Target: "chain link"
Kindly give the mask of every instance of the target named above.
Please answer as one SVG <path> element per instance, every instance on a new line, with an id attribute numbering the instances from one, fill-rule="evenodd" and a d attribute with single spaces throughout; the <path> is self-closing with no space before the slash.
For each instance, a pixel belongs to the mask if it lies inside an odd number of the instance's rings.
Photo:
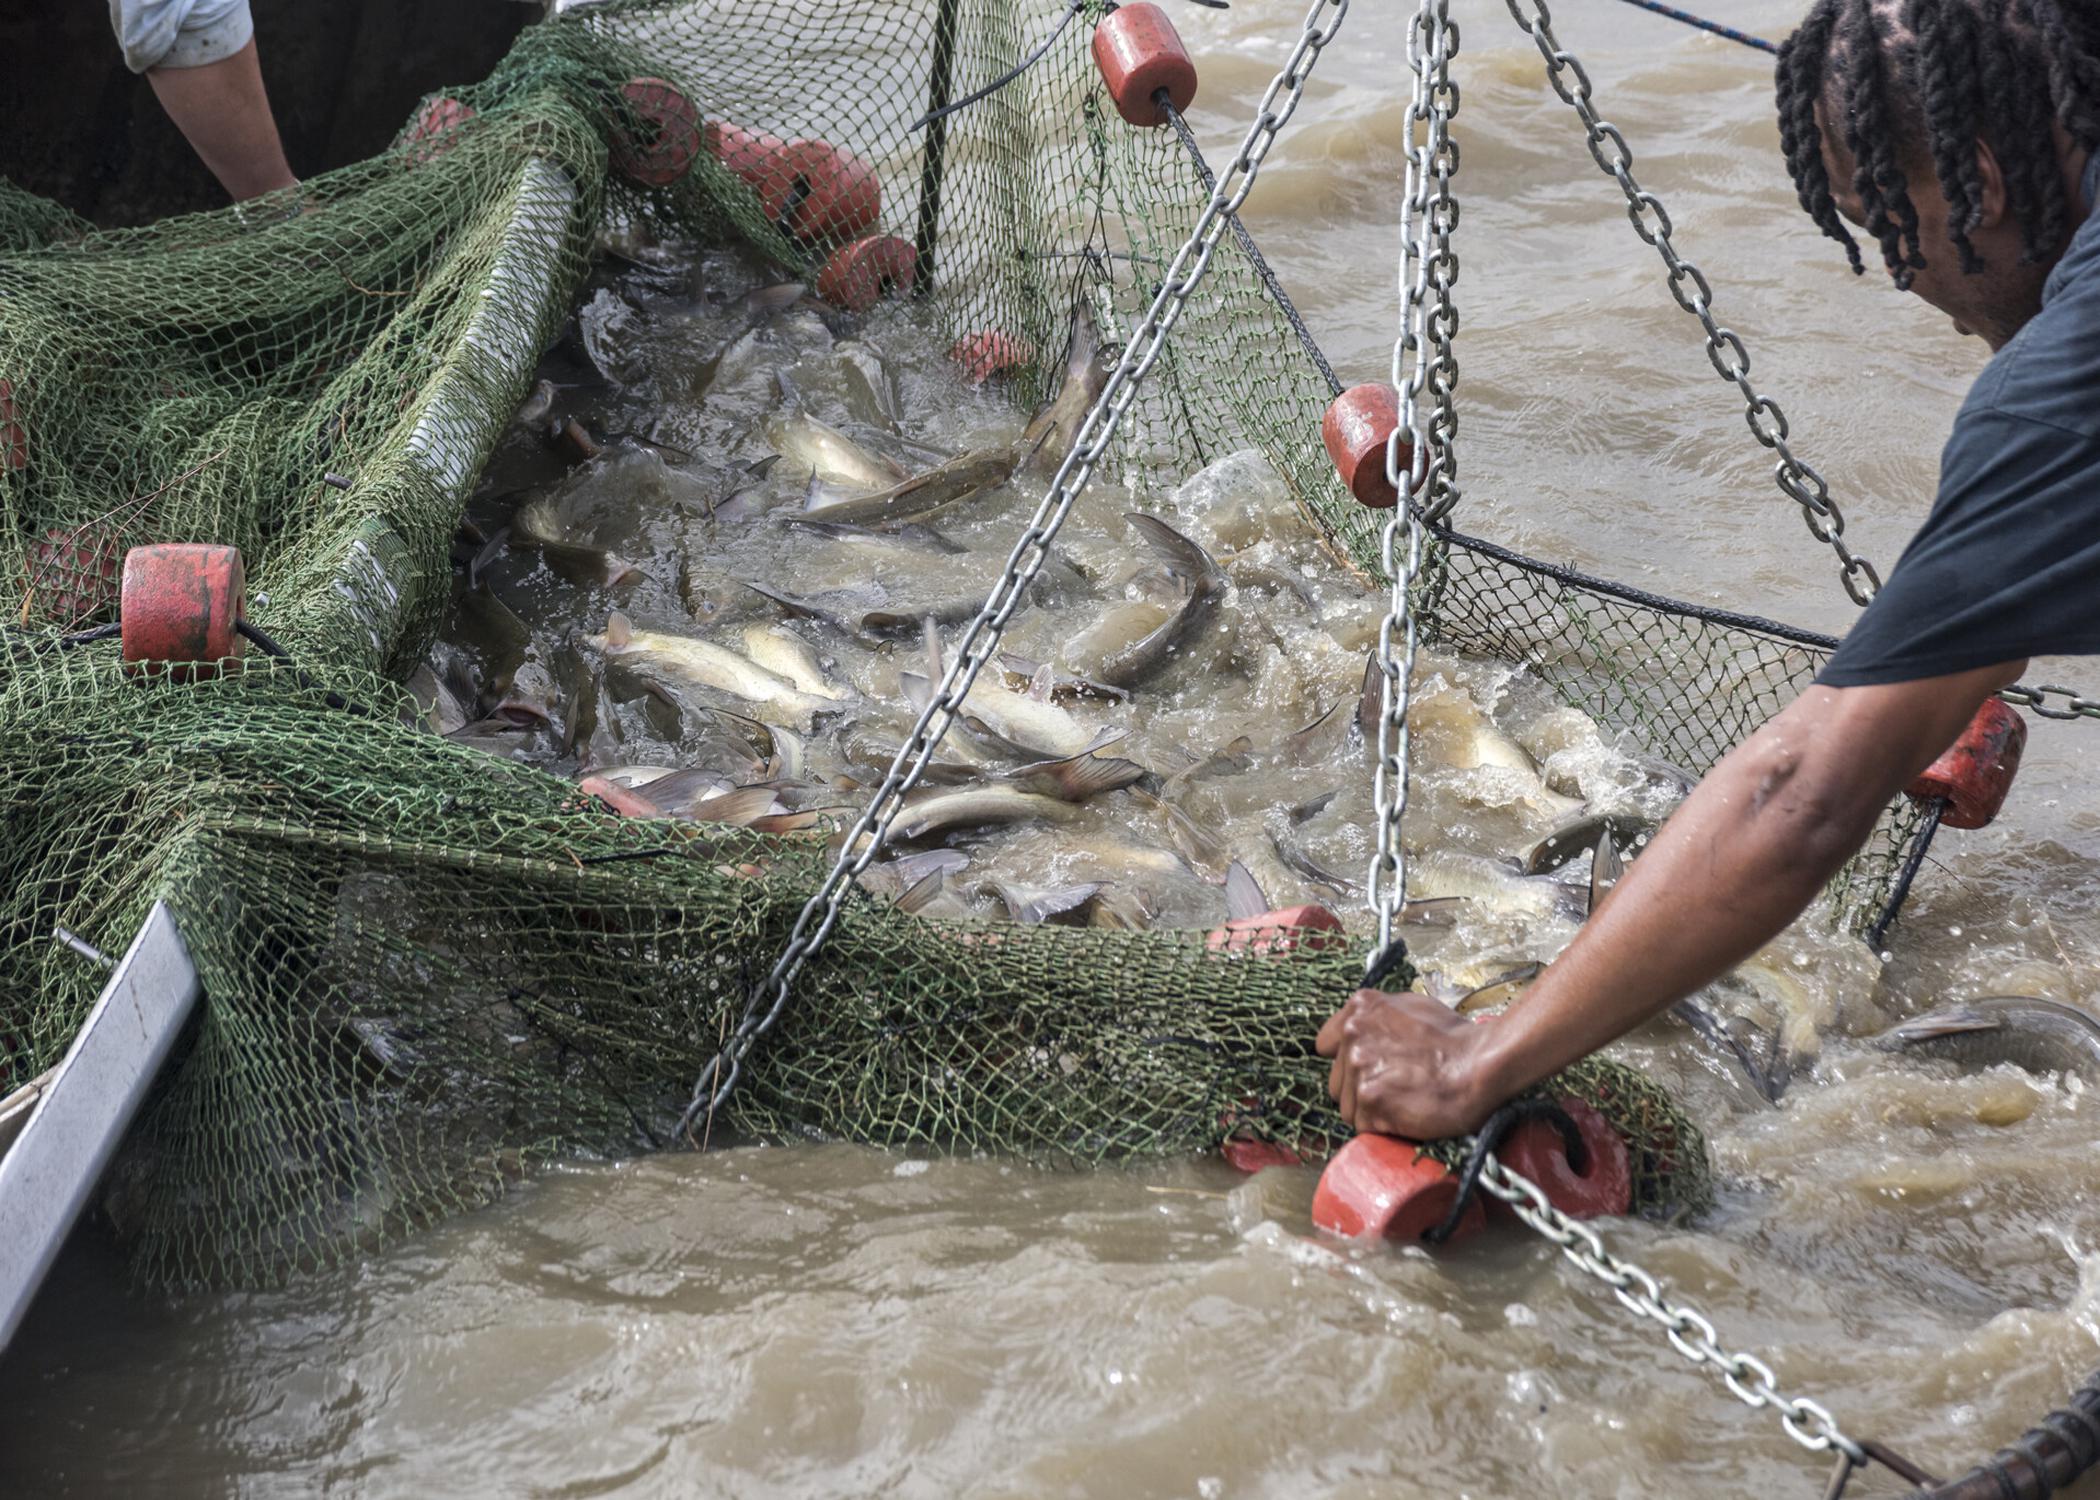
<path id="1" fill-rule="evenodd" d="M 1777 1410 L 1786 1433 L 1805 1449 L 1821 1454 L 1835 1449 L 1860 1466 L 1870 1459 L 1864 1448 L 1844 1432 L 1830 1412 L 1812 1399 L 1784 1394 L 1771 1367 L 1752 1354 L 1724 1350 L 1713 1322 L 1695 1308 L 1670 1300 L 1652 1273 L 1612 1254 L 1594 1229 L 1559 1212 L 1539 1187 L 1489 1157 L 1480 1178 L 1482 1185 L 1586 1274 L 1608 1287 L 1623 1306 L 1662 1327 L 1669 1344 L 1689 1361 L 1717 1372 L 1728 1391 L 1750 1408 Z"/>
<path id="2" fill-rule="evenodd" d="M 2018 684 L 2001 690 L 1997 696 L 2010 705 L 2026 708 L 2040 717 L 2055 720 L 2100 719 L 2100 700 L 2088 698 L 2067 687 L 2046 684 L 2034 687 Z M 2065 700 L 2062 706 L 2052 706 L 2048 699 L 2061 698 Z"/>
<path id="3" fill-rule="evenodd" d="M 1592 102 L 1592 84 L 1580 60 L 1561 47 L 1553 31 L 1547 0 L 1505 0 L 1513 19 L 1533 40 L 1546 63 L 1549 81 L 1562 100 L 1575 110 L 1585 129 L 1590 153 L 1602 172 L 1616 179 L 1627 200 L 1629 217 L 1639 238 L 1657 250 L 1668 271 L 1670 291 L 1682 309 L 1698 318 L 1705 332 L 1709 358 L 1719 376 L 1735 385 L 1746 403 L 1746 421 L 1759 444 L 1776 454 L 1775 479 L 1781 491 L 1801 507 L 1810 534 L 1833 549 L 1841 563 L 1841 582 L 1849 597 L 1861 607 L 1870 602 L 1882 583 L 1878 570 L 1845 541 L 1845 518 L 1820 473 L 1792 450 L 1788 440 L 1789 424 L 1775 400 L 1759 394 L 1750 380 L 1750 356 L 1740 336 L 1717 323 L 1711 311 L 1711 286 L 1698 267 L 1678 253 L 1672 241 L 1673 224 L 1660 198 L 1641 187 L 1631 172 L 1633 157 L 1622 132 L 1598 116 Z"/>
<path id="4" fill-rule="evenodd" d="M 1299 105 L 1310 71 L 1346 16 L 1349 0 L 1313 0 L 1297 45 L 1261 100 L 1257 115 L 1178 253 L 1030 522 L 1014 545 L 1000 578 L 955 645 L 954 659 L 846 840 L 842 852 L 822 884 L 801 910 L 782 953 L 749 1003 L 736 1029 L 697 1079 L 682 1123 L 688 1134 L 735 1085 L 748 1050 L 784 1012 L 795 978 L 833 932 L 853 883 L 880 853 L 905 795 L 917 784 L 1043 564 L 1053 541 L 1104 454 L 1202 278 L 1222 237 L 1245 199 L 1278 133 Z"/>
<path id="5" fill-rule="evenodd" d="M 1445 0 L 1422 0 L 1408 32 L 1408 59 L 1414 78 L 1406 129 L 1407 161 L 1400 216 L 1399 329 L 1391 355 L 1390 380 L 1397 394 L 1398 421 L 1386 448 L 1386 473 L 1400 499 L 1381 536 L 1382 564 L 1391 583 L 1390 608 L 1380 627 L 1378 663 L 1384 679 L 1373 790 L 1378 839 L 1368 878 L 1369 904 L 1378 917 L 1378 938 L 1366 965 L 1377 966 L 1392 945 L 1406 896 L 1405 853 L 1402 833 L 1409 792 L 1409 701 L 1418 637 L 1411 596 L 1424 556 L 1424 514 L 1441 517 L 1458 500 L 1454 466 L 1456 362 L 1450 345 L 1458 320 L 1452 295 L 1459 264 L 1450 242 L 1459 212 L 1450 185 L 1459 157 L 1449 129 L 1460 99 L 1448 67 L 1459 41 Z"/>

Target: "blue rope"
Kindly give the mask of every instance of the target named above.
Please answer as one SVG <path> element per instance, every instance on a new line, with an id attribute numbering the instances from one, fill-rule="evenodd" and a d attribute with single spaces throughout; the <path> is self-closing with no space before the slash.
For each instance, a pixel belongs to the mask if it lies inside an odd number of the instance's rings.
<path id="1" fill-rule="evenodd" d="M 1625 0 L 1625 2 L 1749 47 L 1775 54 L 1780 49 L 1773 43 L 1662 3 L 1657 0 Z"/>

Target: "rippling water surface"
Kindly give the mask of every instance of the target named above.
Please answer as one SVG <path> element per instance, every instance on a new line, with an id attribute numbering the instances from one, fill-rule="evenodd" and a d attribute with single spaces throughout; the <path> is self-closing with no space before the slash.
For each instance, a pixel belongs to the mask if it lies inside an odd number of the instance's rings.
<path id="1" fill-rule="evenodd" d="M 912 1160 L 844 1146 L 745 1149 L 549 1171 L 496 1207 L 281 1293 L 161 1299 L 129 1292 L 106 1247 L 84 1237 L 0 1371 L 0 1494 L 1295 1496 L 1816 1494 L 1822 1473 L 1765 1415 L 1744 1411 L 1537 1242 L 1505 1235 L 1444 1260 L 1314 1237 L 1309 1170 L 1241 1178 L 1213 1162 L 1060 1176 L 988 1160 Z M 2095 799 L 2080 771 L 2100 729 L 2037 724 L 2018 791 L 1997 827 L 1944 837 L 1884 970 L 1838 944 L 1797 936 L 1785 962 L 1826 1028 L 1820 1067 L 1773 1110 L 1666 1024 L 1628 1045 L 1707 1124 L 1724 1184 L 1718 1208 L 1690 1225 L 1615 1224 L 1610 1236 L 1846 1423 L 1950 1472 L 2008 1438 L 2100 1359 L 2098 1104 L 2077 1081 L 1890 1065 L 1855 1039 L 1941 999 L 2012 990 L 2085 1000 L 2100 976 Z M 1681 314 L 1502 4 L 1463 0 L 1461 393 L 1468 528 L 1648 588 L 1836 630 L 1851 610 Z M 1986 351 L 1878 281 L 1857 281 L 1797 211 L 1776 150 L 1767 58 L 1606 0 L 1565 0 L 1555 15 L 1695 261 L 1846 509 L 1855 544 L 1886 567 L 1926 509 L 1945 428 Z M 1382 373 L 1395 310 L 1389 280 L 1402 113 L 1400 7 L 1357 6 L 1248 204 L 1247 218 L 1346 380 Z M 1221 156 L 1296 34 L 1298 5 L 1245 0 L 1227 14 L 1173 6 L 1204 70 L 1198 127 Z M 1736 0 L 1727 19 L 1778 37 L 1799 9 L 1787 0 Z M 2034 669 L 2091 688 L 2091 663 Z"/>

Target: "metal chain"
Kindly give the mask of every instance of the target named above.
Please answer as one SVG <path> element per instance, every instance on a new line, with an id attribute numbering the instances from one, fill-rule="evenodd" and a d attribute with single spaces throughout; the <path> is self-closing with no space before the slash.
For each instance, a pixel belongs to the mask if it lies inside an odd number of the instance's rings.
<path id="1" fill-rule="evenodd" d="M 880 853 L 905 795 L 916 785 L 1049 554 L 1049 548 L 1163 349 L 1280 131 L 1295 111 L 1318 55 L 1340 28 L 1350 0 L 1313 0 L 1300 37 L 1284 68 L 1272 79 L 1248 132 L 1177 255 L 1029 524 L 1013 547 L 1002 575 L 957 642 L 955 658 L 860 817 L 849 831 L 842 852 L 822 884 L 800 911 L 784 949 L 729 1039 L 699 1075 L 682 1124 L 688 1133 L 734 1086 L 750 1046 L 772 1026 L 786 1007 L 794 979 L 832 933 L 853 882 Z"/>
<path id="2" fill-rule="evenodd" d="M 1669 272 L 1670 291 L 1680 306 L 1699 320 L 1706 334 L 1708 356 L 1719 377 L 1734 383 L 1746 402 L 1746 421 L 1757 442 L 1779 455 L 1774 475 L 1780 490 L 1800 506 L 1810 534 L 1834 549 L 1842 565 L 1841 583 L 1856 605 L 1866 606 L 1882 584 L 1877 569 L 1845 543 L 1845 519 L 1821 475 L 1789 447 L 1789 421 L 1775 400 L 1758 392 L 1749 379 L 1750 357 L 1741 337 L 1717 323 L 1711 312 L 1711 287 L 1700 269 L 1673 248 L 1671 219 L 1658 196 L 1642 188 L 1631 172 L 1633 156 L 1621 131 L 1599 117 L 1592 104 L 1592 84 L 1583 66 L 1555 37 L 1546 0 L 1505 0 L 1513 19 L 1533 40 L 1546 62 L 1550 82 L 1564 102 L 1574 109 L 1585 128 L 1589 150 L 1601 171 L 1616 179 L 1629 204 L 1628 215 L 1641 239 L 1657 250 Z"/>
<path id="3" fill-rule="evenodd" d="M 1458 266 L 1449 241 L 1459 213 L 1449 185 L 1459 158 L 1449 130 L 1460 100 L 1448 66 L 1459 45 L 1446 0 L 1419 0 L 1407 43 L 1415 83 L 1407 123 L 1407 165 L 1401 211 L 1400 330 L 1390 362 L 1400 418 L 1386 450 L 1387 476 L 1400 498 L 1382 537 L 1383 563 L 1393 583 L 1389 610 L 1380 630 L 1378 661 L 1385 680 L 1374 791 L 1379 841 L 1370 872 L 1370 902 L 1379 919 L 1379 937 L 1366 964 L 1380 964 L 1390 952 L 1405 896 L 1405 853 L 1401 835 L 1408 796 L 1408 703 L 1417 639 L 1410 587 L 1421 566 L 1425 512 L 1433 519 L 1457 492 L 1451 483 L 1456 365 L 1449 346 L 1457 323 L 1451 297 Z M 1812 1452 L 1839 1451 L 1858 1464 L 1867 1462 L 1865 1450 L 1842 1431 L 1830 1413 L 1812 1400 L 1781 1393 L 1771 1368 L 1753 1355 L 1722 1350 L 1713 1322 L 1695 1309 L 1670 1301 L 1651 1272 L 1612 1255 L 1594 1230 L 1561 1214 L 1540 1188 L 1487 1154 L 1479 1181 L 1582 1270 L 1605 1284 L 1625 1307 L 1660 1324 L 1672 1346 L 1694 1363 L 1716 1369 L 1729 1391 L 1752 1408 L 1775 1407 L 1789 1436 Z M 1667 249 L 1667 230 L 1658 236 L 1668 258 L 1690 278 L 1699 274 Z M 1578 106 L 1597 136 L 1584 78 Z M 1637 208 L 1645 199 L 1621 166 L 1620 174 Z M 1546 31 L 1540 44 L 1552 59 L 1559 54 Z M 1412 450 L 1406 473 L 1401 470 L 1402 443 Z M 1425 391 L 1435 397 L 1433 413 L 1423 412 Z"/>
<path id="4" fill-rule="evenodd" d="M 1451 296 L 1459 265 L 1449 242 L 1458 207 L 1449 185 L 1458 157 L 1449 127 L 1460 101 L 1448 67 L 1459 41 L 1445 0 L 1421 0 L 1408 34 L 1408 60 L 1415 79 L 1406 125 L 1407 161 L 1400 216 L 1399 329 L 1391 356 L 1390 378 L 1397 395 L 1398 421 L 1386 447 L 1386 473 L 1400 499 L 1382 533 L 1382 563 L 1391 583 L 1390 607 L 1380 627 L 1378 663 L 1384 679 L 1373 790 L 1378 839 L 1368 879 L 1369 904 L 1378 917 L 1378 940 L 1367 960 L 1367 972 L 1381 962 L 1393 943 L 1406 894 L 1403 824 L 1409 793 L 1409 701 L 1418 637 L 1410 593 L 1423 561 L 1423 510 L 1449 509 L 1458 494 L 1450 480 L 1456 424 L 1453 398 L 1458 370 L 1449 345 L 1457 324 Z M 1434 411 L 1425 415 L 1425 390 L 1434 398 Z M 1403 472 L 1403 446 L 1410 456 Z"/>
<path id="5" fill-rule="evenodd" d="M 2013 706 L 2026 708 L 2041 717 L 2054 720 L 2100 719 L 2100 700 L 2088 698 L 2067 687 L 2047 684 L 2033 687 L 2021 684 L 2002 689 L 1997 696 L 2003 701 Z M 2053 707 L 2047 700 L 2059 697 L 2065 699 L 2063 707 Z"/>
<path id="6" fill-rule="evenodd" d="M 1663 1327 L 1670 1345 L 1692 1363 L 1715 1370 L 1730 1393 L 1752 1409 L 1775 1408 L 1787 1434 L 1808 1451 L 1820 1453 L 1836 1449 L 1861 1466 L 1870 1460 L 1866 1449 L 1842 1430 L 1831 1412 L 1810 1398 L 1787 1395 L 1778 1388 L 1776 1374 L 1755 1355 L 1722 1349 L 1713 1322 L 1693 1307 L 1671 1301 L 1651 1272 L 1611 1254 L 1594 1229 L 1559 1212 L 1537 1186 L 1490 1157 L 1480 1177 L 1481 1185 L 1510 1207 L 1523 1222 L 1556 1245 L 1576 1267 L 1606 1285 L 1623 1306 Z"/>

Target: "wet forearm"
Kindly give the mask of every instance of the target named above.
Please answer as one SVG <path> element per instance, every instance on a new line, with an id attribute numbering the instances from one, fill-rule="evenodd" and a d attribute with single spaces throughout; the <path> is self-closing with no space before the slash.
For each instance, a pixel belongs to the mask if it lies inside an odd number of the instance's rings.
<path id="1" fill-rule="evenodd" d="M 1557 1071 L 1643 1022 L 1738 964 L 1790 923 L 1869 834 L 1895 770 L 1841 765 L 1834 744 L 1789 747 L 1769 729 L 1721 764 L 1674 816 L 1577 938 L 1513 1010 L 1498 1020 L 1483 1056 L 1484 1086 L 1501 1098 Z"/>

